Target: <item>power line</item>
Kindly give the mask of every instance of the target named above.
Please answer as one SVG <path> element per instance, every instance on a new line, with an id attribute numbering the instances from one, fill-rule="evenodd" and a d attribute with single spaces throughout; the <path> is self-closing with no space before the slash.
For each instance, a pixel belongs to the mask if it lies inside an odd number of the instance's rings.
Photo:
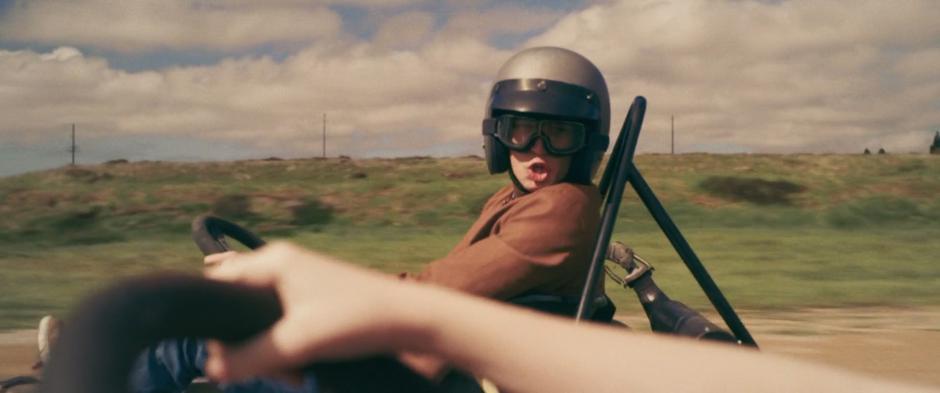
<path id="1" fill-rule="evenodd" d="M 71 166 L 76 166 L 76 155 L 78 148 L 76 142 L 75 128 L 75 124 L 73 122 L 71 130 L 71 148 L 67 151 L 71 152 Z"/>
<path id="2" fill-rule="evenodd" d="M 674 120 L 675 116 L 673 114 L 671 117 L 671 155 L 675 155 L 675 129 L 674 124 L 675 124 Z"/>

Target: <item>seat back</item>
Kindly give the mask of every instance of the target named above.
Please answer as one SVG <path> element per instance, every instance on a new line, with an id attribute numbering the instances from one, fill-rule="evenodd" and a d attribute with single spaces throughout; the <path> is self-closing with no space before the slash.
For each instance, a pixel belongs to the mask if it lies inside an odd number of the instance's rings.
<path id="1" fill-rule="evenodd" d="M 563 296 L 551 294 L 529 293 L 509 300 L 510 303 L 524 307 L 533 309 L 551 314 L 568 317 L 574 317 L 577 312 L 579 302 L 579 298 L 574 296 Z M 616 312 L 616 306 L 605 294 L 594 298 L 592 309 L 592 314 L 586 319 L 596 322 L 610 322 Z"/>

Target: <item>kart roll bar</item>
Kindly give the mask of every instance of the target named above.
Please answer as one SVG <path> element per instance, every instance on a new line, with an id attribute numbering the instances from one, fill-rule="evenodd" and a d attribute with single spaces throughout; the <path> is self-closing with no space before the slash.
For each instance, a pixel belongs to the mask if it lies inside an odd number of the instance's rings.
<path id="1" fill-rule="evenodd" d="M 604 199 L 604 206 L 600 228 L 590 268 L 580 300 L 575 320 L 579 321 L 592 314 L 592 302 L 602 281 L 604 263 L 626 182 L 630 184 L 681 258 L 735 337 L 740 343 L 757 347 L 756 342 L 699 259 L 683 236 L 634 164 L 633 160 L 646 109 L 646 99 L 638 95 L 631 105 L 600 182 L 599 187 Z"/>

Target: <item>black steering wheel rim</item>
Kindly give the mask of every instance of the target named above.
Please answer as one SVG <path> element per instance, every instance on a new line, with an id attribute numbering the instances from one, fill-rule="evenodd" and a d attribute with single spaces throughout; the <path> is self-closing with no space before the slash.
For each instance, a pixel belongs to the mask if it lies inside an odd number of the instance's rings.
<path id="1" fill-rule="evenodd" d="M 236 240 L 247 247 L 253 250 L 264 246 L 266 242 L 250 231 L 234 223 L 213 215 L 204 214 L 196 217 L 191 224 L 192 239 L 197 246 L 204 255 L 219 253 L 231 250 L 231 248 L 225 240 L 226 236 Z"/>

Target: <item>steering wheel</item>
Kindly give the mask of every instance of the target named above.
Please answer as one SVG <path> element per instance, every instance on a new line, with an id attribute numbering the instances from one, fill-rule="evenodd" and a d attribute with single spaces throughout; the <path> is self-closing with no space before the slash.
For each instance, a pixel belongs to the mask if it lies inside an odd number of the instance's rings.
<path id="1" fill-rule="evenodd" d="M 196 245 L 204 255 L 208 255 L 228 251 L 231 249 L 225 240 L 225 236 L 231 237 L 247 247 L 253 250 L 263 246 L 267 243 L 258 236 L 244 228 L 236 224 L 218 217 L 210 215 L 200 215 L 194 219 L 191 226 L 192 238 Z"/>
<path id="2" fill-rule="evenodd" d="M 67 328 L 63 331 L 53 356 L 44 371 L 40 393 L 126 393 L 128 389 L 128 375 L 134 361 L 145 348 L 164 339 L 175 337 L 204 337 L 233 343 L 245 340 L 267 329 L 283 315 L 281 305 L 275 290 L 214 281 L 197 276 L 174 273 L 162 273 L 127 279 L 86 299 L 76 308 Z M 378 356 L 360 360 L 311 364 L 303 369 L 314 373 L 321 392 L 440 392 L 444 391 L 389 356 Z M 211 216 L 199 216 L 193 223 L 193 239 L 204 254 L 228 251 L 224 237 L 229 236 L 254 249 L 265 244 L 259 237 L 233 223 Z"/>

